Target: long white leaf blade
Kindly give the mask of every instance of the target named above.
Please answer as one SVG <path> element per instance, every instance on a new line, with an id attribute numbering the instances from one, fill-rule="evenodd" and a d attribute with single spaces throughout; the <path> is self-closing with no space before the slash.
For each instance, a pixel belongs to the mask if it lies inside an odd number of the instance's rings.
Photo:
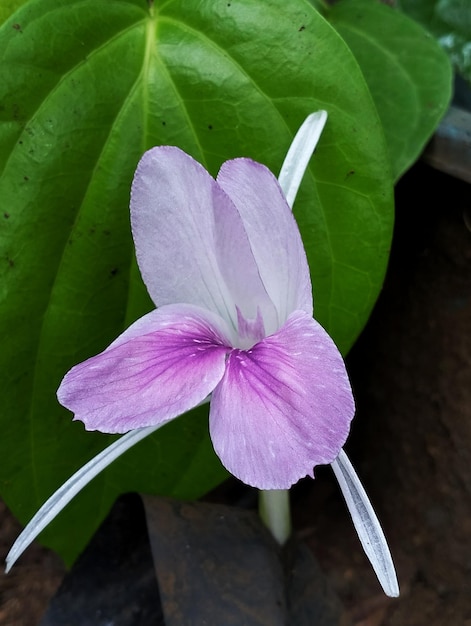
<path id="1" fill-rule="evenodd" d="M 134 430 L 123 436 L 101 452 L 82 467 L 55 492 L 36 513 L 14 543 L 6 558 L 6 574 L 10 569 L 25 550 L 40 533 L 87 484 L 117 458 L 130 448 L 162 426 L 163 424 Z"/>
<path id="2" fill-rule="evenodd" d="M 385 594 L 391 597 L 399 597 L 399 588 L 395 569 L 390 551 L 380 524 L 366 493 L 358 477 L 345 452 L 342 449 L 336 460 L 331 464 L 344 497 L 363 548 L 371 563 Z"/>
<path id="3" fill-rule="evenodd" d="M 327 112 L 322 110 L 309 115 L 299 129 L 289 149 L 284 161 L 279 175 L 278 180 L 290 207 L 293 206 L 300 184 L 310 159 L 314 151 L 327 120 Z"/>

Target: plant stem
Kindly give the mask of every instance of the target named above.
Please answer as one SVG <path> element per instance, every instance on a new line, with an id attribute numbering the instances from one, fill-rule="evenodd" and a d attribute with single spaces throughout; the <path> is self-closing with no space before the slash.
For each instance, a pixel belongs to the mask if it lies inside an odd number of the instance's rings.
<path id="1" fill-rule="evenodd" d="M 291 533 L 291 522 L 290 507 L 289 490 L 261 490 L 259 493 L 259 513 L 262 520 L 270 531 L 277 542 L 282 546 L 287 540 Z"/>

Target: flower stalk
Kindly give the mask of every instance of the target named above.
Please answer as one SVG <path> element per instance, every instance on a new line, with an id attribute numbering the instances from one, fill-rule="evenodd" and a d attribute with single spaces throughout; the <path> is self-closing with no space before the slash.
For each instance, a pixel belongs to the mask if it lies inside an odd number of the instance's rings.
<path id="1" fill-rule="evenodd" d="M 271 534 L 280 546 L 284 545 L 291 535 L 291 524 L 290 501 L 289 490 L 261 490 L 259 493 L 259 514 L 266 527 L 270 530 Z"/>

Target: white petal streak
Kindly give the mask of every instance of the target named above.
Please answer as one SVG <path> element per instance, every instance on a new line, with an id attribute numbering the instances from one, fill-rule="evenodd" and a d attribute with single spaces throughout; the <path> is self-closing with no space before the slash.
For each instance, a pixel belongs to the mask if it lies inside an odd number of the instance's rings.
<path id="1" fill-rule="evenodd" d="M 20 556 L 40 533 L 65 507 L 86 485 L 117 458 L 137 443 L 158 429 L 160 425 L 132 431 L 123 436 L 101 452 L 80 469 L 55 492 L 45 503 L 34 516 L 19 536 L 6 557 L 6 574 L 8 572 Z"/>
<path id="2" fill-rule="evenodd" d="M 292 208 L 302 179 L 310 159 L 314 151 L 327 120 L 327 112 L 322 110 L 308 116 L 298 131 L 289 149 L 281 169 L 278 179 L 285 196 L 290 207 Z"/>
<path id="3" fill-rule="evenodd" d="M 392 597 L 399 597 L 399 588 L 396 574 L 390 551 L 380 524 L 366 493 L 358 477 L 345 452 L 342 449 L 336 460 L 331 464 L 334 472 L 343 494 L 362 545 L 371 563 L 385 594 Z"/>

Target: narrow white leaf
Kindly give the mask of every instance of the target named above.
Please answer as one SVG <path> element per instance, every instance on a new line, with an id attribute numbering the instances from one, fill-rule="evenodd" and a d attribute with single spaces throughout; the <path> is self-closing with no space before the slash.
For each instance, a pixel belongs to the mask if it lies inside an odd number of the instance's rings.
<path id="1" fill-rule="evenodd" d="M 89 482 L 115 460 L 130 448 L 159 428 L 164 424 L 133 430 L 123 436 L 101 452 L 82 467 L 55 492 L 36 513 L 14 543 L 6 558 L 6 574 L 13 565 L 26 549 L 39 534 Z"/>
<path id="2" fill-rule="evenodd" d="M 289 149 L 282 166 L 278 179 L 285 196 L 290 207 L 293 206 L 300 184 L 310 159 L 314 151 L 327 120 L 327 112 L 322 110 L 309 115 L 299 129 Z"/>
<path id="3" fill-rule="evenodd" d="M 336 460 L 331 464 L 344 497 L 363 548 L 371 563 L 385 594 L 391 597 L 399 597 L 399 588 L 396 574 L 390 551 L 380 524 L 366 493 L 358 477 L 345 452 L 342 449 Z"/>

